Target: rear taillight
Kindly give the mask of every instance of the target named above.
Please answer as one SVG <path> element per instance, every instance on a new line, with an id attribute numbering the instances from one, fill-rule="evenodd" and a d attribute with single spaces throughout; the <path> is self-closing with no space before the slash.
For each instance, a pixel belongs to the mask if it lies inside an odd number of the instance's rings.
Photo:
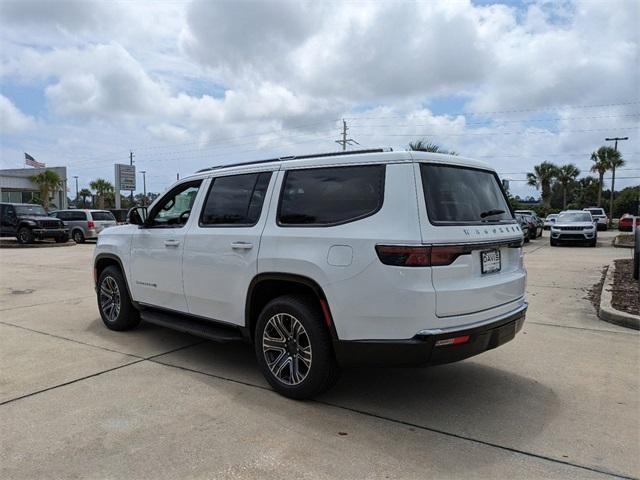
<path id="1" fill-rule="evenodd" d="M 88 221 L 87 224 L 87 228 L 90 229 L 94 229 L 95 227 L 95 223 L 92 221 Z"/>
<path id="2" fill-rule="evenodd" d="M 385 245 L 376 245 L 376 251 L 381 262 L 387 265 L 412 267 L 433 266 L 443 266 L 451 264 L 458 256 L 472 252 L 469 248 L 461 245 L 421 246 Z"/>
<path id="3" fill-rule="evenodd" d="M 442 266 L 451 264 L 461 255 L 472 252 L 469 247 L 458 245 L 444 245 L 440 246 L 433 246 L 431 252 L 431 266 Z"/>
<path id="4" fill-rule="evenodd" d="M 376 245 L 376 251 L 381 262 L 387 265 L 415 267 L 431 265 L 431 247 L 425 246 L 413 246 L 391 245 Z"/>

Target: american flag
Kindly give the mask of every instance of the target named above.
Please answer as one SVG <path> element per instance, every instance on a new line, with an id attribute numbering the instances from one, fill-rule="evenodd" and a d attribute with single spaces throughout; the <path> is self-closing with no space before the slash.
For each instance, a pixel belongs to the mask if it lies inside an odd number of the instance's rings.
<path id="1" fill-rule="evenodd" d="M 42 163 L 37 161 L 30 155 L 25 152 L 25 164 L 36 168 L 42 168 L 46 166 L 45 163 Z"/>

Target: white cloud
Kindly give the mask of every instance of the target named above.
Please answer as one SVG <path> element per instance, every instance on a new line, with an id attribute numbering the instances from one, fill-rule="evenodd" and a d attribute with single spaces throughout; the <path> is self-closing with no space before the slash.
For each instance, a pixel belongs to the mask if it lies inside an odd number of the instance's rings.
<path id="1" fill-rule="evenodd" d="M 0 95 L 0 133 L 5 134 L 12 134 L 25 131 L 34 127 L 35 123 L 33 118 L 21 112 L 8 98 L 3 95 Z"/>

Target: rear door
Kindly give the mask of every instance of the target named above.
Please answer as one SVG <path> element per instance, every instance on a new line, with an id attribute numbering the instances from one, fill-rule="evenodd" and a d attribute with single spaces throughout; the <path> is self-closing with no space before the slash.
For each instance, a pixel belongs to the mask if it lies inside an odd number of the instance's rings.
<path id="1" fill-rule="evenodd" d="M 92 211 L 91 215 L 95 225 L 96 233 L 99 233 L 106 228 L 113 226 L 117 224 L 116 220 L 114 216 L 111 212 L 107 211 Z"/>
<path id="2" fill-rule="evenodd" d="M 221 321 L 242 325 L 244 321 L 246 295 L 249 284 L 256 274 L 259 248 L 266 215 L 261 214 L 267 211 L 272 174 L 269 170 L 213 177 L 201 210 L 193 221 L 185 240 L 183 256 L 184 288 L 189 313 Z"/>
<path id="3" fill-rule="evenodd" d="M 522 265 L 522 231 L 514 218 L 496 174 L 492 171 L 468 166 L 437 163 L 420 163 L 415 165 L 416 176 L 418 180 L 420 219 L 423 243 L 432 245 L 432 279 L 436 297 L 436 314 L 440 317 L 464 315 L 478 312 L 507 304 L 523 297 L 525 285 L 525 272 Z"/>

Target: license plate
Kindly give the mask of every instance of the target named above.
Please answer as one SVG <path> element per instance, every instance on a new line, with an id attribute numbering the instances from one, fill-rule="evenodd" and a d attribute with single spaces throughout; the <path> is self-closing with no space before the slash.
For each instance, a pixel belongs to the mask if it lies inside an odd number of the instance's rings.
<path id="1" fill-rule="evenodd" d="M 500 250 L 496 249 L 481 251 L 481 270 L 482 274 L 492 273 L 497 272 L 501 270 L 501 259 Z"/>

